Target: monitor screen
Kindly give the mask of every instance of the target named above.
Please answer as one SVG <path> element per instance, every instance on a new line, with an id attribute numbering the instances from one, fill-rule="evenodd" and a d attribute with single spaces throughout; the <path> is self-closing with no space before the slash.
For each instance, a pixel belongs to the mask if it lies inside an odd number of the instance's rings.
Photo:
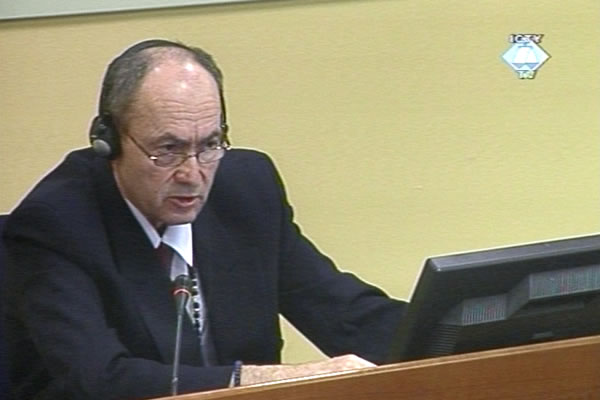
<path id="1" fill-rule="evenodd" d="M 600 235 L 581 237 L 435 257 L 426 260 L 414 290 L 405 316 L 391 350 L 390 361 L 395 362 L 464 353 L 596 334 L 600 334 Z"/>

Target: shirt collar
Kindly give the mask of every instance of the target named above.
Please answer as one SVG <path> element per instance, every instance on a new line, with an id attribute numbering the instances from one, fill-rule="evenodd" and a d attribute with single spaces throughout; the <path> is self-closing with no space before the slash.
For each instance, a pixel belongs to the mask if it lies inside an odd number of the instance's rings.
<path id="1" fill-rule="evenodd" d="M 150 241 L 153 247 L 156 248 L 160 245 L 161 241 L 172 247 L 184 260 L 189 265 L 193 265 L 193 253 L 192 236 L 191 223 L 167 226 L 161 238 L 156 229 L 152 226 L 148 220 L 129 200 L 125 199 L 128 206 L 136 219 L 143 229 Z"/>

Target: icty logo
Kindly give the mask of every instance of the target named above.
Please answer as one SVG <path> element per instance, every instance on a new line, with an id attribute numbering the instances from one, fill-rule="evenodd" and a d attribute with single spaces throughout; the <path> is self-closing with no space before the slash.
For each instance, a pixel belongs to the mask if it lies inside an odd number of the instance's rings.
<path id="1" fill-rule="evenodd" d="M 512 68 L 517 72 L 519 79 L 534 79 L 537 70 L 551 57 L 539 46 L 543 36 L 542 34 L 511 34 L 509 37 L 509 42 L 514 44 L 501 56 L 508 64 Z"/>

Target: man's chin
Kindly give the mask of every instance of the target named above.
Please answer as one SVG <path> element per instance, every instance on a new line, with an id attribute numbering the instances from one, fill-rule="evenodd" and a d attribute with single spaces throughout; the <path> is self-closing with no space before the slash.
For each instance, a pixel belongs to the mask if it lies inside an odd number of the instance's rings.
<path id="1" fill-rule="evenodd" d="M 180 209 L 178 212 L 172 212 L 164 218 L 164 223 L 167 225 L 177 225 L 189 223 L 193 222 L 197 217 L 202 207 L 198 207 L 193 209 L 187 210 L 183 213 Z"/>

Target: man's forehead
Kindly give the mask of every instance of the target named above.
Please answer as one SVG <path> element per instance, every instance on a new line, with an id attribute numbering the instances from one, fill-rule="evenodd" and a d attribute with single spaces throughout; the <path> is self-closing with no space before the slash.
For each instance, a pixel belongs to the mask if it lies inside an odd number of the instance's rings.
<path id="1" fill-rule="evenodd" d="M 210 72 L 205 67 L 188 57 L 186 58 L 182 58 L 158 60 L 152 64 L 143 81 L 147 81 L 155 79 L 161 81 L 178 81 L 187 80 L 201 82 L 216 86 L 216 81 Z"/>
<path id="2" fill-rule="evenodd" d="M 139 88 L 135 97 L 137 101 L 146 104 L 163 100 L 179 102 L 183 104 L 198 103 L 204 103 L 208 105 L 212 103 L 220 103 L 220 95 L 217 84 L 213 77 L 202 67 L 195 64 L 188 63 L 179 65 L 168 64 L 158 65 L 147 75 Z"/>
<path id="3" fill-rule="evenodd" d="M 203 67 L 190 61 L 184 62 L 164 62 L 160 64 L 154 65 L 144 78 L 135 96 L 135 100 L 148 100 L 153 101 L 165 97 L 169 98 L 180 96 L 182 101 L 188 100 L 193 101 L 203 97 L 206 101 L 219 100 L 220 96 L 217 83 L 210 73 Z"/>
<path id="4" fill-rule="evenodd" d="M 163 142 L 167 142 L 174 143 L 182 145 L 186 145 L 203 144 L 211 141 L 215 139 L 222 139 L 223 133 L 219 130 L 214 130 L 206 134 L 197 133 L 193 135 L 183 135 L 168 131 L 161 132 L 156 135 L 152 140 L 157 143 Z"/>

